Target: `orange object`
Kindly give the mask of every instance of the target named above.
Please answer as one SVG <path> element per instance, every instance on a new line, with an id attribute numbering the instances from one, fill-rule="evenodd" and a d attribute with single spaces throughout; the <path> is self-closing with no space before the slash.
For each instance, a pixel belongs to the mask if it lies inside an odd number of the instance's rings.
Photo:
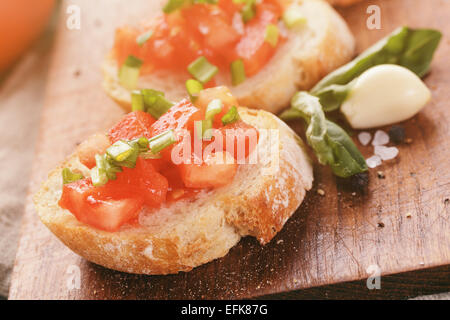
<path id="1" fill-rule="evenodd" d="M 0 71 L 4 70 L 8 67 L 26 50 L 42 31 L 46 25 L 48 21 L 55 4 L 55 0 L 15 0 L 11 1 L 0 1 Z"/>

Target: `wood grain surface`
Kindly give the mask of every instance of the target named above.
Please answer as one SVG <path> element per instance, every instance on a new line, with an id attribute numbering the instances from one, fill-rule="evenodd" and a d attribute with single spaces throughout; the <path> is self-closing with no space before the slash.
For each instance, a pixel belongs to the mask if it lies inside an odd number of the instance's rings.
<path id="1" fill-rule="evenodd" d="M 354 195 L 335 179 L 329 169 L 316 164 L 314 188 L 296 213 L 272 242 L 262 248 L 253 238 L 245 238 L 223 258 L 199 267 L 188 273 L 166 276 L 139 276 L 112 271 L 88 262 L 74 254 L 57 240 L 40 222 L 34 210 L 30 195 L 26 200 L 26 211 L 10 291 L 10 299 L 163 299 L 186 298 L 248 298 L 262 296 L 279 298 L 376 297 L 403 297 L 411 294 L 406 288 L 434 288 L 438 291 L 450 290 L 450 240 L 449 205 L 450 191 L 449 109 L 450 97 L 450 1 L 440 0 L 373 0 L 340 10 L 356 37 L 359 52 L 400 25 L 437 28 L 445 34 L 432 64 L 432 70 L 425 80 L 433 95 L 433 101 L 414 118 L 404 123 L 407 135 L 413 142 L 399 146 L 400 154 L 396 159 L 370 171 L 369 192 Z M 80 0 L 75 2 L 81 9 L 81 30 L 69 30 L 66 26 L 66 8 L 73 2 L 65 1 L 61 4 L 60 22 L 48 82 L 40 132 L 40 140 L 34 163 L 30 194 L 35 191 L 51 168 L 71 152 L 77 144 L 92 133 L 108 127 L 121 116 L 122 112 L 102 91 L 99 64 L 112 44 L 114 28 L 128 21 L 134 21 L 144 13 L 155 11 L 155 1 Z M 368 30 L 366 26 L 368 4 L 381 6 L 382 30 Z M 382 290 L 367 290 L 365 279 L 370 275 L 367 270 L 370 265 L 380 266 Z M 74 265 L 81 270 L 81 288 L 69 290 L 68 285 Z M 374 150 L 369 147 L 360 147 L 365 156 L 370 156 Z M 310 289 L 282 295 L 272 294 L 310 288 Z M 384 171 L 385 179 L 376 177 L 379 170 Z M 317 194 L 318 187 L 325 191 L 324 197 Z M 393 291 L 404 294 L 391 295 Z"/>

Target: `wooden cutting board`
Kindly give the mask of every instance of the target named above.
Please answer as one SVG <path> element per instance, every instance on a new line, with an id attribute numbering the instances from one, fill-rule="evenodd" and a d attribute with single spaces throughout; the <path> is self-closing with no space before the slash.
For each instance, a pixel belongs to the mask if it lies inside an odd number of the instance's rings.
<path id="1" fill-rule="evenodd" d="M 247 298 L 309 288 L 314 288 L 274 297 L 395 297 L 423 292 L 429 289 L 450 290 L 450 224 L 449 220 L 450 176 L 449 124 L 450 46 L 450 2 L 443 0 L 422 1 L 412 0 L 383 0 L 366 2 L 341 10 L 356 37 L 359 52 L 400 25 L 437 28 L 445 33 L 432 65 L 432 72 L 424 79 L 433 92 L 433 101 L 416 117 L 403 124 L 412 143 L 399 146 L 400 154 L 396 159 L 370 171 L 369 192 L 365 195 L 353 195 L 339 184 L 328 169 L 315 164 L 315 184 L 302 205 L 272 242 L 262 248 L 253 238 L 245 238 L 223 258 L 197 268 L 190 272 L 167 276 L 140 276 L 111 271 L 88 262 L 74 254 L 57 240 L 39 221 L 32 204 L 31 195 L 53 167 L 73 150 L 76 145 L 89 135 L 112 125 L 123 113 L 102 91 L 100 65 L 103 57 L 112 45 L 114 28 L 128 21 L 134 21 L 145 12 L 155 11 L 156 3 L 150 1 L 81 0 L 74 2 L 81 8 L 81 30 L 68 30 L 66 9 L 73 2 L 65 1 L 61 4 L 60 21 L 49 77 L 38 145 L 30 188 L 30 195 L 26 200 L 26 212 L 10 290 L 10 299 L 110 299 Z M 368 30 L 366 9 L 370 3 L 381 7 L 382 30 Z M 372 273 L 368 268 L 372 265 L 380 267 L 382 289 L 369 291 L 364 280 Z M 79 289 L 68 286 L 79 266 L 81 280 Z M 373 153 L 372 147 L 360 147 L 366 157 Z M 384 171 L 385 179 L 377 178 L 377 170 Z M 316 193 L 319 187 L 325 191 L 324 197 Z M 420 288 L 410 292 L 402 288 Z"/>

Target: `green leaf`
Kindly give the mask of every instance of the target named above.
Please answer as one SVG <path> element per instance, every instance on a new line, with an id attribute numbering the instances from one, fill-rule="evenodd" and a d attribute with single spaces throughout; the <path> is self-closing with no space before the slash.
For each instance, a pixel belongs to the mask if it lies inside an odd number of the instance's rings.
<path id="1" fill-rule="evenodd" d="M 318 98 L 306 92 L 298 92 L 293 98 L 291 103 L 292 108 L 281 115 L 282 119 L 304 119 L 307 124 L 306 135 L 307 141 L 314 151 L 318 159 L 321 164 L 330 166 L 334 174 L 340 177 L 349 177 L 355 174 L 368 170 L 365 160 L 360 152 L 346 132 L 336 124 L 326 119 Z"/>

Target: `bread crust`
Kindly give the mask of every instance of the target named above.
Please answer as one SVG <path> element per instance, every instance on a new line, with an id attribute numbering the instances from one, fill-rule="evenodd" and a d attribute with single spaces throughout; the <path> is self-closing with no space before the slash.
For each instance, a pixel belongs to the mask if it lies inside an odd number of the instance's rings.
<path id="1" fill-rule="evenodd" d="M 328 73 L 349 61 L 353 57 L 355 48 L 354 39 L 344 20 L 339 15 L 328 3 L 322 0 L 295 0 L 296 5 L 300 6 L 307 19 L 307 23 L 300 30 L 290 31 L 286 42 L 282 44 L 273 57 L 258 74 L 248 79 L 240 85 L 233 87 L 229 75 L 216 75 L 216 83 L 228 86 L 241 105 L 253 108 L 260 108 L 271 112 L 277 113 L 289 105 L 290 100 L 297 90 L 307 90 Z M 185 83 L 187 76 L 183 74 L 176 74 L 159 71 L 151 74 L 140 76 L 138 88 L 153 88 L 163 91 L 170 100 L 177 101 L 186 96 Z M 109 53 L 103 63 L 102 68 L 104 77 L 103 86 L 106 92 L 126 111 L 131 110 L 130 91 L 120 85 L 117 77 L 118 67 L 112 53 Z"/>
<path id="2" fill-rule="evenodd" d="M 61 171 L 64 166 L 88 174 L 88 169 L 82 165 L 75 153 L 51 173 L 34 197 L 35 207 L 41 220 L 62 242 L 76 253 L 90 261 L 108 268 L 130 273 L 143 274 L 167 274 L 190 270 L 195 267 L 224 256 L 244 236 L 250 235 L 256 237 L 262 245 L 270 241 L 299 206 L 303 199 L 306 191 L 312 187 L 312 166 L 305 152 L 303 143 L 290 128 L 273 115 L 264 111 L 239 108 L 239 113 L 243 120 L 261 129 L 278 129 L 280 142 L 276 149 L 279 153 L 279 171 L 264 175 L 261 171 L 270 167 L 266 164 L 241 165 L 233 182 L 228 186 L 203 194 L 193 201 L 183 201 L 149 212 L 144 210 L 140 213 L 138 226 L 125 225 L 117 232 L 108 232 L 96 229 L 80 222 L 68 211 L 59 207 L 58 202 L 62 191 Z M 272 150 L 266 148 L 270 140 L 260 136 L 257 150 L 262 159 L 266 159 Z"/>

